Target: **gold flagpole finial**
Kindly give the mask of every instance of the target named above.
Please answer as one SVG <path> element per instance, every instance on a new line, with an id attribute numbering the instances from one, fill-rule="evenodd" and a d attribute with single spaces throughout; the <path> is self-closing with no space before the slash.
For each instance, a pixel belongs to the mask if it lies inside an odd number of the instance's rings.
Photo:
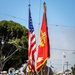
<path id="1" fill-rule="evenodd" d="M 46 5 L 45 1 L 43 5 L 44 7 L 44 12 L 46 12 Z"/>

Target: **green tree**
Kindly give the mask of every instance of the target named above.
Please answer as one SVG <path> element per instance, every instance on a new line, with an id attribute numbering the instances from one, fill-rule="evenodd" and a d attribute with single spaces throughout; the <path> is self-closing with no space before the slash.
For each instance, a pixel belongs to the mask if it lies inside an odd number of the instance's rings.
<path id="1" fill-rule="evenodd" d="M 0 67 L 2 63 L 2 65 L 4 65 L 2 70 L 8 70 L 8 68 L 13 67 L 16 69 L 20 67 L 25 61 L 28 57 L 28 56 L 27 53 L 28 55 L 27 50 L 28 46 L 27 43 L 27 39 L 28 37 L 27 36 L 28 32 L 27 34 L 28 31 L 25 27 L 18 23 L 12 21 L 8 21 L 5 20 L 1 21 L 0 22 Z"/>

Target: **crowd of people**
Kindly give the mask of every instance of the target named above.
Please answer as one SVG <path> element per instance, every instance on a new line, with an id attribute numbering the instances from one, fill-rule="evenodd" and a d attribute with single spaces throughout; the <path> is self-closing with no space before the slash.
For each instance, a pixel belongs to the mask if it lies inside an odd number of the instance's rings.
<path id="1" fill-rule="evenodd" d="M 24 72 L 19 72 L 21 71 L 15 72 L 17 71 L 13 72 L 12 69 L 9 74 L 7 71 L 4 71 L 0 72 L 0 75 L 25 75 Z"/>

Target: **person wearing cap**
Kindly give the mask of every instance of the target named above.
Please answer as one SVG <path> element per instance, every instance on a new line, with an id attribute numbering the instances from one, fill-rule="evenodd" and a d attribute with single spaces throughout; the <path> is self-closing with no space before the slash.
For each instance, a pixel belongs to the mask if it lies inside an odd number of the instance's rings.
<path id="1" fill-rule="evenodd" d="M 17 74 L 21 75 L 25 75 L 23 71 L 19 71 L 19 73 Z"/>
<path id="2" fill-rule="evenodd" d="M 12 70 L 11 70 L 9 75 L 15 75 L 15 72 L 14 74 Z"/>
<path id="3" fill-rule="evenodd" d="M 7 71 L 3 71 L 2 70 L 1 75 L 7 75 Z"/>

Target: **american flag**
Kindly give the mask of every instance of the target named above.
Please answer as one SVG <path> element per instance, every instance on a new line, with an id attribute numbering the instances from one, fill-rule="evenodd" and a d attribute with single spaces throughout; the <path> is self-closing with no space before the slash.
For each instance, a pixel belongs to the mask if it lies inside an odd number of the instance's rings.
<path id="1" fill-rule="evenodd" d="M 30 8 L 29 9 L 29 22 L 28 29 L 29 27 L 28 32 L 28 51 L 29 61 L 30 67 L 33 72 L 35 72 L 35 55 L 34 57 L 36 50 L 36 42 L 34 30 L 34 27 L 33 27 L 31 15 Z"/>

